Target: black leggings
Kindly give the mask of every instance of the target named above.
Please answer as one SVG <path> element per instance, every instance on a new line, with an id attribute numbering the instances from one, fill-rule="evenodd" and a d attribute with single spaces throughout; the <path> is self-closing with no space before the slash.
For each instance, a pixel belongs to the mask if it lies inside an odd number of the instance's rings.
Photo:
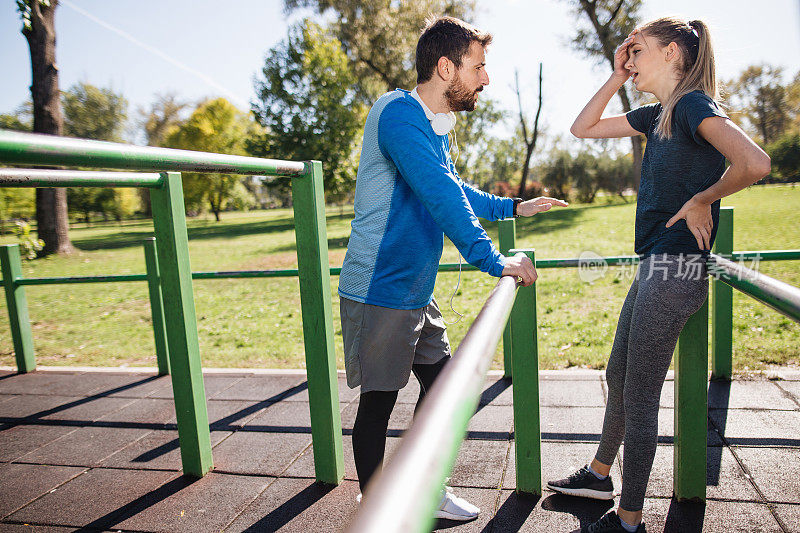
<path id="1" fill-rule="evenodd" d="M 398 396 L 398 391 L 370 391 L 361 394 L 356 418 L 353 429 L 352 437 L 354 457 L 360 487 L 363 492 L 369 480 L 380 466 L 384 457 L 388 423 L 394 406 Z M 424 397 L 431 387 L 436 377 L 449 359 L 449 355 L 435 364 L 416 364 L 412 366 L 412 370 L 420 384 L 420 393 L 415 409 L 415 413 Z"/>

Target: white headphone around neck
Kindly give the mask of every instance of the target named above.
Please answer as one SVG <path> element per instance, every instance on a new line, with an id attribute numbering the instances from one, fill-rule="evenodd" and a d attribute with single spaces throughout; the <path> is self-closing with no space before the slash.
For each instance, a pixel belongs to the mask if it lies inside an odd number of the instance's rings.
<path id="1" fill-rule="evenodd" d="M 433 113 L 423 101 L 419 95 L 416 86 L 410 93 L 413 98 L 420 104 L 424 111 L 427 119 L 428 119 L 435 134 L 440 136 L 445 135 L 452 131 L 456 124 L 456 117 L 455 113 L 451 111 L 447 113 Z"/>

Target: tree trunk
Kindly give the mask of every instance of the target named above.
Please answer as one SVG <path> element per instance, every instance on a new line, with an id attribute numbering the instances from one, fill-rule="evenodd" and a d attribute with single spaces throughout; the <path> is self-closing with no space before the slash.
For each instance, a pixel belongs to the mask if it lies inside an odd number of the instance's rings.
<path id="1" fill-rule="evenodd" d="M 515 86 L 518 100 L 520 123 L 526 147 L 526 155 L 517 196 L 526 200 L 525 190 L 529 173 L 529 169 L 530 161 L 538 139 L 538 124 L 540 115 L 542 108 L 542 64 L 540 61 L 539 68 L 539 74 L 538 107 L 534 122 L 534 127 L 531 138 L 529 140 L 521 100 L 521 93 L 518 78 L 518 72 L 515 70 Z"/>
<path id="2" fill-rule="evenodd" d="M 636 135 L 631 137 L 633 157 L 633 168 L 632 166 L 634 188 L 638 193 L 641 179 L 641 171 L 643 156 L 642 140 L 640 135 Z M 631 111 L 631 104 L 624 84 L 618 91 L 618 94 L 622 103 L 623 109 L 626 113 Z"/>
<path id="3" fill-rule="evenodd" d="M 33 132 L 62 136 L 63 126 L 57 68 L 55 58 L 56 45 L 54 16 L 58 1 L 52 0 L 48 6 L 41 5 L 38 0 L 30 0 L 31 10 L 31 27 L 22 31 L 29 44 L 32 72 Z M 65 188 L 41 188 L 36 190 L 36 212 L 38 237 L 45 242 L 41 255 L 72 252 L 73 248 L 68 235 L 67 192 Z"/>

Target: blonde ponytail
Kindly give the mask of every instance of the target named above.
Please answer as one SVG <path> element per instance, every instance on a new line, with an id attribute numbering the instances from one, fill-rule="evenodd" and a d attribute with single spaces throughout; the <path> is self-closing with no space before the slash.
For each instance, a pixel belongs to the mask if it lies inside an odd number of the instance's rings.
<path id="1" fill-rule="evenodd" d="M 662 103 L 662 111 L 655 132 L 662 138 L 670 138 L 672 133 L 672 118 L 676 104 L 683 96 L 695 90 L 699 90 L 716 101 L 719 97 L 719 91 L 716 79 L 714 55 L 708 27 L 703 21 L 693 20 L 687 23 L 674 17 L 666 17 L 650 22 L 641 28 L 642 32 L 655 38 L 661 47 L 665 47 L 671 42 L 676 42 L 681 52 L 682 63 L 677 67 L 682 78 L 667 101 Z"/>

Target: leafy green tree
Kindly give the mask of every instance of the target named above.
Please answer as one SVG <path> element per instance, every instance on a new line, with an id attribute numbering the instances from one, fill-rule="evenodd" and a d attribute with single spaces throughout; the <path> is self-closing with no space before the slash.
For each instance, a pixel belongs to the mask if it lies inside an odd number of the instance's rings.
<path id="1" fill-rule="evenodd" d="M 573 168 L 573 160 L 571 154 L 566 150 L 555 149 L 551 154 L 549 161 L 545 164 L 542 179 L 542 183 L 548 190 L 549 195 L 561 199 L 568 200 L 571 189 L 571 180 Z"/>
<path id="2" fill-rule="evenodd" d="M 597 158 L 585 150 L 578 153 L 570 162 L 570 180 L 573 185 L 576 192 L 576 196 L 579 201 L 585 203 L 592 203 L 595 199 L 596 195 L 600 188 L 600 184 L 597 178 Z"/>
<path id="3" fill-rule="evenodd" d="M 187 103 L 179 101 L 177 95 L 173 93 L 157 94 L 149 109 L 139 108 L 140 126 L 145 135 L 148 146 L 162 146 L 168 136 L 183 122 L 182 113 L 188 107 Z M 140 188 L 138 191 L 140 199 L 142 213 L 147 217 L 151 217 L 150 188 Z"/>
<path id="4" fill-rule="evenodd" d="M 64 133 L 68 136 L 97 140 L 119 142 L 123 140 L 124 129 L 127 121 L 127 100 L 121 95 L 108 88 L 100 88 L 85 82 L 75 84 L 62 94 L 62 106 L 64 114 Z M 131 216 L 138 210 L 140 204 L 133 189 L 125 188 L 68 188 L 69 208 L 72 213 L 81 215 L 86 223 L 90 222 L 92 213 L 98 213 L 107 221 L 111 216 L 118 221 Z"/>
<path id="5" fill-rule="evenodd" d="M 111 88 L 100 88 L 84 82 L 78 82 L 62 94 L 62 104 L 64 112 L 64 133 L 68 136 L 90 139 L 117 142 L 122 141 L 122 135 L 127 119 L 127 101 L 121 94 L 117 94 Z"/>
<path id="6" fill-rule="evenodd" d="M 771 159 L 772 170 L 771 175 L 778 178 L 781 182 L 796 182 L 800 181 L 800 133 L 788 133 L 779 138 L 777 141 L 767 146 L 767 152 Z"/>
<path id="7" fill-rule="evenodd" d="M 55 13 L 58 6 L 58 0 L 16 0 L 16 6 L 22 20 L 22 33 L 29 45 L 32 71 L 32 81 L 31 88 L 33 111 L 33 132 L 55 135 L 62 135 L 63 119 L 60 102 L 60 95 L 56 57 L 56 38 Z M 37 188 L 36 193 L 36 205 L 37 235 L 45 242 L 41 254 L 46 255 L 55 253 L 66 254 L 73 251 L 68 232 L 67 191 L 63 188 Z"/>
<path id="8" fill-rule="evenodd" d="M 607 192 L 618 196 L 627 202 L 627 199 L 624 194 L 628 190 L 634 188 L 634 183 L 631 170 L 633 164 L 632 159 L 629 155 L 621 155 L 616 157 L 612 157 L 606 153 L 601 153 L 596 159 L 596 179 L 599 188 Z"/>
<path id="9" fill-rule="evenodd" d="M 463 178 L 476 182 L 481 186 L 489 181 L 490 176 L 484 175 L 488 168 L 484 163 L 491 161 L 493 144 L 496 140 L 489 134 L 490 130 L 507 116 L 506 112 L 499 107 L 499 102 L 490 98 L 481 98 L 473 112 L 458 113 L 454 139 L 457 146 L 452 150 L 458 171 Z"/>
<path id="10" fill-rule="evenodd" d="M 323 162 L 325 191 L 329 201 L 337 200 L 351 193 L 354 188 L 356 169 L 356 153 L 367 110 L 357 99 L 356 80 L 339 41 L 329 32 L 308 19 L 290 29 L 288 37 L 267 53 L 261 75 L 256 81 L 257 100 L 253 102 L 253 112 L 263 129 L 260 135 L 252 138 L 247 149 L 253 155 L 292 160 L 319 160 Z M 289 180 L 271 180 L 272 189 L 285 192 L 290 185 Z"/>
<path id="11" fill-rule="evenodd" d="M 574 49 L 599 63 L 605 62 L 612 70 L 614 63 L 614 52 L 619 45 L 637 25 L 639 20 L 638 12 L 642 4 L 642 0 L 563 0 L 571 6 L 578 22 L 572 44 Z M 630 138 L 632 144 L 633 160 L 632 177 L 638 191 L 643 153 L 642 137 L 637 135 Z M 629 92 L 627 86 L 623 84 L 618 93 L 624 112 L 629 112 L 639 96 L 636 91 Z"/>
<path id="12" fill-rule="evenodd" d="M 255 136 L 257 127 L 248 117 L 224 98 L 218 98 L 200 104 L 187 121 L 177 128 L 166 138 L 165 146 L 175 148 L 244 156 L 246 139 Z M 183 173 L 183 188 L 187 210 L 203 211 L 206 206 L 214 213 L 216 221 L 220 221 L 220 212 L 228 207 L 232 207 L 231 201 L 241 196 L 243 187 L 240 176 L 224 174 Z"/>
<path id="13" fill-rule="evenodd" d="M 738 79 L 726 84 L 731 92 L 731 103 L 736 111 L 740 112 L 745 121 L 745 127 L 750 129 L 765 144 L 770 144 L 785 132 L 790 123 L 786 88 L 782 83 L 782 68 L 764 64 L 748 66 L 740 75 Z"/>
<path id="14" fill-rule="evenodd" d="M 361 94 L 367 102 L 373 102 L 381 93 L 398 88 L 412 89 L 416 84 L 414 64 L 416 44 L 427 17 L 433 14 L 450 15 L 469 21 L 474 17 L 476 0 L 455 1 L 451 0 L 400 0 L 396 1 L 378 0 L 283 0 L 286 13 L 308 7 L 321 15 L 332 16 L 334 21 L 331 26 L 353 68 Z"/>

